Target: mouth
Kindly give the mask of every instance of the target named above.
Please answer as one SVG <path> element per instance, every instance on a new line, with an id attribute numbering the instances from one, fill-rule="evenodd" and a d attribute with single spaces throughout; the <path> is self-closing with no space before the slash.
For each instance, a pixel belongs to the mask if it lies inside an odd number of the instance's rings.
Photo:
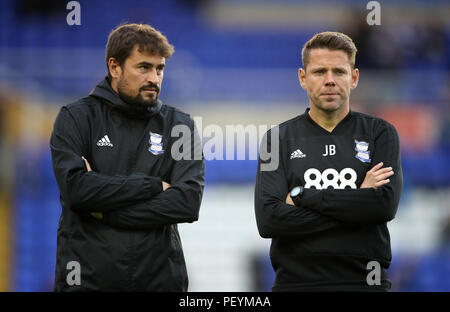
<path id="1" fill-rule="evenodd" d="M 154 95 L 158 94 L 158 90 L 156 89 L 144 89 L 141 91 L 145 94 Z"/>
<path id="2" fill-rule="evenodd" d="M 338 93 L 328 92 L 326 93 L 321 93 L 321 95 L 328 96 L 338 96 L 339 94 Z"/>

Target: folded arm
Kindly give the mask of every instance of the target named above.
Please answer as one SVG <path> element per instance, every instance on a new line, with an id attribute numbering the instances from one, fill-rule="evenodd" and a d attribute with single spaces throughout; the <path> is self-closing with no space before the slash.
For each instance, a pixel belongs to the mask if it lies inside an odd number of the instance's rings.
<path id="1" fill-rule="evenodd" d="M 367 175 L 360 189 L 329 189 L 323 190 L 309 189 L 305 189 L 304 193 L 300 200 L 299 204 L 324 216 L 330 217 L 347 223 L 356 224 L 362 224 L 373 223 L 380 224 L 385 223 L 393 219 L 396 214 L 402 190 L 403 183 L 400 152 L 400 147 L 398 135 L 395 129 L 392 125 L 386 123 L 380 130 L 375 140 L 374 152 L 373 154 L 372 163 L 378 164 L 374 169 L 380 168 L 380 162 L 385 166 L 385 170 L 381 169 L 375 170 L 375 174 Z M 375 175 L 378 170 L 379 175 Z"/>
<path id="2" fill-rule="evenodd" d="M 87 170 L 85 163 L 81 157 L 87 154 L 87 150 L 89 133 L 84 133 L 78 126 L 74 118 L 67 108 L 63 107 L 56 119 L 50 142 L 53 168 L 62 198 L 70 209 L 79 212 L 105 212 L 127 207 L 129 204 L 149 200 L 163 191 L 161 178 L 149 176 L 140 173 L 124 176 L 119 175 L 109 176 Z"/>
<path id="3" fill-rule="evenodd" d="M 192 122 L 190 126 L 192 135 L 187 139 L 191 142 L 187 145 L 188 151 L 183 151 L 184 155 L 183 159 L 175 160 L 171 170 L 170 179 L 170 187 L 151 199 L 138 205 L 130 205 L 128 208 L 114 211 L 104 215 L 104 222 L 113 226 L 124 229 L 137 230 L 141 230 L 150 229 L 164 225 L 197 221 L 199 216 L 199 212 L 204 186 L 204 162 L 201 147 L 200 140 Z M 196 159 L 196 155 L 200 155 L 200 159 Z"/>
<path id="4" fill-rule="evenodd" d="M 255 212 L 258 231 L 263 238 L 268 238 L 290 236 L 302 236 L 311 235 L 341 226 L 341 222 L 330 217 L 324 216 L 317 212 L 307 208 L 290 205 L 285 202 L 288 191 L 287 179 L 284 172 L 283 163 L 283 159 L 279 153 L 279 162 L 278 167 L 274 170 L 261 170 L 261 165 L 268 162 L 259 158 L 257 175 L 255 189 Z M 271 131 L 269 131 L 263 140 L 263 144 L 267 144 L 267 149 L 271 149 Z"/>

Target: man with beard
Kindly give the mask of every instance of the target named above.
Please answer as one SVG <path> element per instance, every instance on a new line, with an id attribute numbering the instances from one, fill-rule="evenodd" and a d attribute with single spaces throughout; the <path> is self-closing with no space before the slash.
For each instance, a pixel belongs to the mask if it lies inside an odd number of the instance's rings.
<path id="1" fill-rule="evenodd" d="M 124 24 L 110 33 L 106 47 L 106 61 L 108 75 L 88 96 L 61 108 L 56 120 L 50 143 L 54 173 L 59 186 L 62 211 L 58 228 L 55 291 L 188 291 L 188 277 L 181 243 L 177 227 L 178 223 L 195 222 L 198 218 L 204 185 L 204 164 L 199 138 L 192 120 L 189 115 L 162 103 L 158 98 L 161 88 L 166 61 L 175 52 L 166 37 L 149 25 L 137 24 Z M 170 134 L 176 125 L 190 130 L 190 135 L 184 138 L 180 148 L 172 150 L 172 145 L 178 140 Z"/>
<path id="2" fill-rule="evenodd" d="M 299 69 L 300 84 L 307 91 L 310 107 L 302 114 L 281 124 L 267 133 L 264 142 L 271 155 L 278 157 L 278 167 L 266 171 L 262 165 L 273 161 L 264 155 L 260 155 L 255 191 L 255 210 L 259 234 L 265 238 L 272 238 L 270 256 L 276 276 L 272 291 L 388 291 L 391 285 L 387 273 L 391 258 L 391 247 L 387 222 L 395 217 L 402 189 L 402 176 L 399 139 L 395 128 L 384 120 L 350 110 L 349 98 L 351 90 L 356 88 L 360 72 L 355 67 L 356 48 L 351 38 L 342 33 L 325 32 L 317 34 L 306 43 L 302 51 L 303 68 Z"/>

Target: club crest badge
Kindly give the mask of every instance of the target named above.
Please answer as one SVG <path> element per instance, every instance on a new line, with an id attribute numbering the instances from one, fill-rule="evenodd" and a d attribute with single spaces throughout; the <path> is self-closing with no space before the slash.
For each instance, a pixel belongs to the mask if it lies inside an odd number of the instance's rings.
<path id="1" fill-rule="evenodd" d="M 371 162 L 370 155 L 369 147 L 369 143 L 368 142 L 360 141 L 355 140 L 355 145 L 356 143 L 355 150 L 357 152 L 355 156 L 355 157 L 361 161 L 367 163 Z"/>
<path id="2" fill-rule="evenodd" d="M 152 154 L 157 155 L 164 153 L 163 145 L 162 140 L 162 135 L 156 133 L 150 132 L 150 137 L 149 141 L 150 145 L 148 149 Z"/>

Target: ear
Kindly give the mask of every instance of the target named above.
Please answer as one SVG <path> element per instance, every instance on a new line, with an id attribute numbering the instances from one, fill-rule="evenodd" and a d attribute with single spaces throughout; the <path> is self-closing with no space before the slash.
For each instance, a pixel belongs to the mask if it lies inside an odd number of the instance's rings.
<path id="1" fill-rule="evenodd" d="M 351 86 L 351 90 L 353 90 L 357 87 L 359 79 L 359 70 L 356 68 L 352 70 L 352 77 Z"/>
<path id="2" fill-rule="evenodd" d="M 121 76 L 122 72 L 122 69 L 120 65 L 115 58 L 111 57 L 108 61 L 108 66 L 110 74 L 112 78 L 117 79 Z"/>
<path id="3" fill-rule="evenodd" d="M 299 68 L 298 73 L 299 81 L 301 85 L 304 90 L 307 90 L 306 81 L 306 72 L 303 68 Z"/>

